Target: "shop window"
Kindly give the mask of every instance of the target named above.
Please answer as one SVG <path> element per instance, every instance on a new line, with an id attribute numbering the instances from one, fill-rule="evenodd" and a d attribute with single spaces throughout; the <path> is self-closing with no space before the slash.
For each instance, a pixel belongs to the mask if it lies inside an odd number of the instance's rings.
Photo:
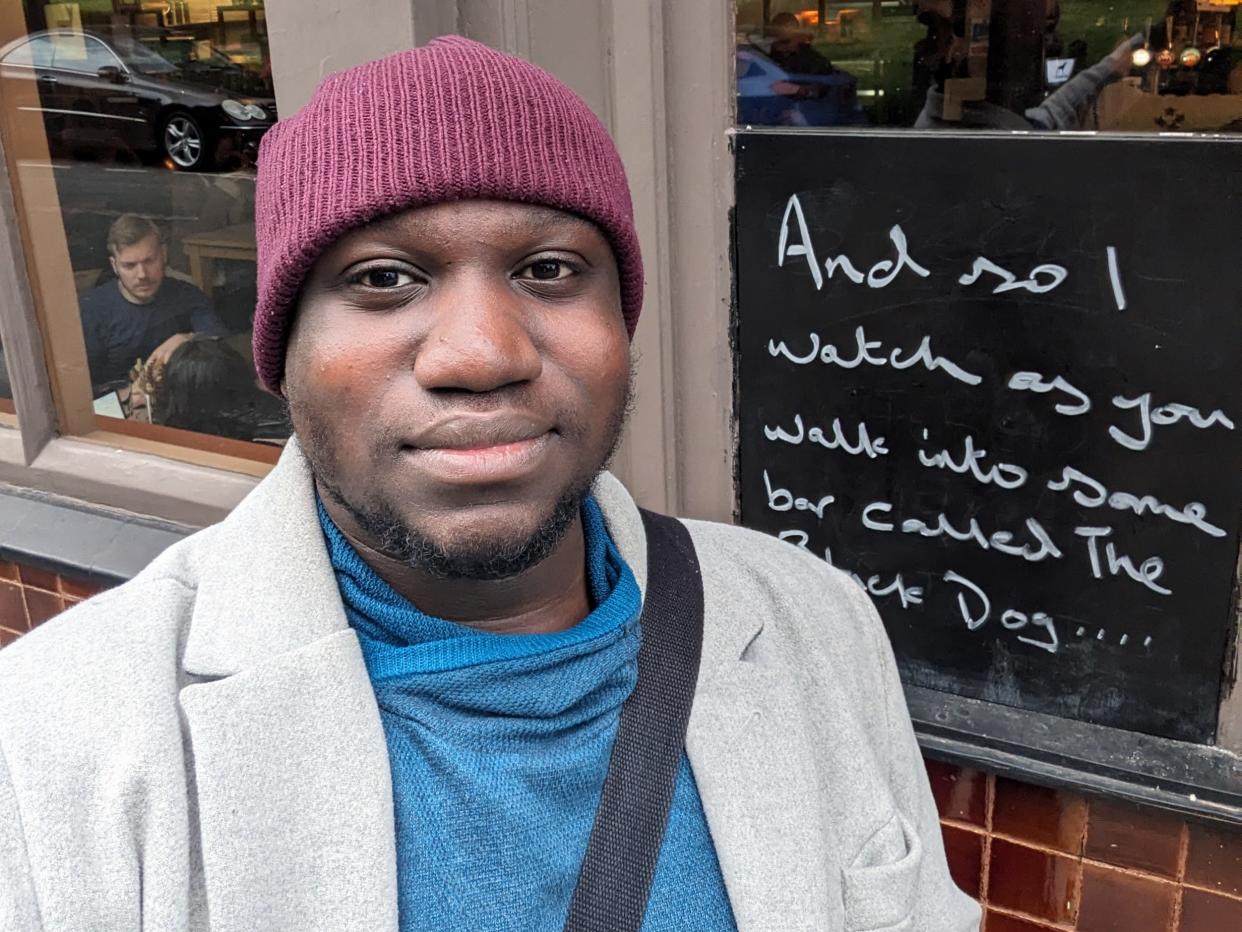
<path id="1" fill-rule="evenodd" d="M 4 426 L 11 422 L 15 423 L 15 409 L 12 399 L 12 392 L 4 354 L 3 342 L 0 340 L 0 426 Z"/>
<path id="2" fill-rule="evenodd" d="M 121 446 L 161 444 L 193 461 L 197 452 L 273 462 L 291 430 L 282 404 L 257 386 L 249 347 L 256 293 L 256 253 L 253 221 L 256 147 L 277 116 L 262 1 L 228 5 L 197 0 L 155 4 L 102 0 L 47 4 L 26 0 L 0 10 L 0 125 L 62 432 Z M 7 377 L 0 372 L 0 400 L 12 397 Z"/>
<path id="3" fill-rule="evenodd" d="M 1234 34 L 1240 0 L 876 0 L 860 3 L 742 0 L 737 5 L 738 58 L 736 120 L 741 125 L 1043 131 L 1242 133 L 1242 38 Z"/>

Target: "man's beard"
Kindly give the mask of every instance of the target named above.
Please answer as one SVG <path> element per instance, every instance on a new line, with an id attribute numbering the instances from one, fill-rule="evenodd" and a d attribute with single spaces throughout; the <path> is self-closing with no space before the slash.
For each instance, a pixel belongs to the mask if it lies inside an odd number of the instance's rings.
<path id="1" fill-rule="evenodd" d="M 589 476 L 581 477 L 561 493 L 550 512 L 530 535 L 516 540 L 479 539 L 460 541 L 447 547 L 406 522 L 390 504 L 350 502 L 330 476 L 336 459 L 330 440 L 313 428 L 303 449 L 311 463 L 318 484 L 328 496 L 348 513 L 369 539 L 368 544 L 389 558 L 438 578 L 455 579 L 496 580 L 516 576 L 539 564 L 554 551 L 577 516 L 596 478 L 609 464 L 619 443 L 623 427 L 633 405 L 633 367 L 632 363 L 624 401 L 610 416 L 604 456 Z"/>
<path id="2" fill-rule="evenodd" d="M 516 540 L 476 540 L 457 542 L 453 547 L 446 547 L 404 522 L 394 509 L 382 504 L 369 508 L 355 506 L 325 477 L 317 476 L 320 485 L 335 502 L 348 512 L 361 530 L 369 536 L 371 546 L 386 556 L 437 578 L 491 580 L 508 578 L 522 573 L 546 559 L 554 550 L 577 515 L 594 479 L 594 474 L 589 480 L 576 484 L 565 491 L 556 502 L 551 512 L 529 536 Z M 595 475 L 606 466 L 606 459 Z"/>

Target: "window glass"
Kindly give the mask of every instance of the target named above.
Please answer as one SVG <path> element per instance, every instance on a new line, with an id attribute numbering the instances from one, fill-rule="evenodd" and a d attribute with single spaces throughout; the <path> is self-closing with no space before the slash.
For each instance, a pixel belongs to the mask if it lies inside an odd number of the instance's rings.
<path id="1" fill-rule="evenodd" d="M 3 340 L 0 338 L 0 414 L 14 414 L 15 410 L 12 403 L 12 392 L 4 351 Z"/>
<path id="2" fill-rule="evenodd" d="M 1042 131 L 1171 132 L 1242 133 L 1242 40 L 1235 37 L 1236 13 L 1242 0 L 883 0 L 850 4 L 739 0 L 737 7 L 737 123 L 744 125 Z M 762 76 L 750 66 L 755 61 L 767 66 Z"/>
<path id="3" fill-rule="evenodd" d="M 10 66 L 47 67 L 51 65 L 53 53 L 53 45 L 50 37 L 42 36 L 27 41 L 17 43 L 4 57 L 5 64 Z"/>
<path id="4" fill-rule="evenodd" d="M 96 72 L 103 67 L 120 67 L 120 60 L 103 42 L 83 33 L 77 32 L 60 32 L 52 35 L 53 55 L 51 65 L 52 69 L 82 72 Z"/>
<path id="5" fill-rule="evenodd" d="M 99 2 L 46 5 L 28 0 L 0 11 L 0 122 L 27 249 L 35 268 L 32 283 L 63 421 L 77 425 L 71 434 L 101 430 L 271 460 L 291 431 L 282 404 L 257 387 L 249 342 L 256 294 L 256 254 L 253 219 L 255 159 L 260 138 L 277 117 L 262 2 L 223 4 L 190 0 L 141 6 Z"/>

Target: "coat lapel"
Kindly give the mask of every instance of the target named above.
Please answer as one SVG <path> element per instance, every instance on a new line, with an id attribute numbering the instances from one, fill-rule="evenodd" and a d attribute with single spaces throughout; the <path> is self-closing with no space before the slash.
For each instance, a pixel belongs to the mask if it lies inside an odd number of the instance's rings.
<path id="1" fill-rule="evenodd" d="M 739 932 L 817 930 L 824 928 L 820 905 L 827 899 L 826 878 L 818 867 L 825 841 L 818 831 L 818 814 L 807 810 L 808 801 L 817 798 L 806 778 L 814 771 L 807 757 L 797 708 L 788 708 L 778 676 L 752 663 L 737 660 L 700 678 L 687 734 L 687 749 Z"/>
<path id="2" fill-rule="evenodd" d="M 807 801 L 817 797 L 807 778 L 816 771 L 807 754 L 800 707 L 771 668 L 742 657 L 765 656 L 763 618 L 741 618 L 722 603 L 705 567 L 705 629 L 700 672 L 688 727 L 686 749 L 697 784 L 739 931 L 768 930 L 819 930 L 824 928 L 827 879 L 820 867 L 825 844 L 817 813 L 806 812 Z M 645 593 L 648 566 L 641 517 L 630 496 L 614 477 L 603 475 L 593 489 L 615 543 Z M 691 536 L 697 538 L 694 522 L 690 523 Z"/>
<path id="3" fill-rule="evenodd" d="M 375 699 L 355 635 L 348 627 L 317 519 L 311 474 L 295 442 L 291 442 L 276 469 L 223 523 L 212 530 L 199 575 L 199 589 L 182 663 L 190 683 L 179 693 L 188 734 L 202 863 L 202 892 L 213 932 L 270 928 L 396 930 L 397 888 L 390 764 Z"/>

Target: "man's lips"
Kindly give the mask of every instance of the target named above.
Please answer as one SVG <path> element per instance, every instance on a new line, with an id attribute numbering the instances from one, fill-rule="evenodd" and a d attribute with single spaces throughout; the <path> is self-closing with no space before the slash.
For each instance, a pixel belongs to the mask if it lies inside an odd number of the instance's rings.
<path id="1" fill-rule="evenodd" d="M 429 472 L 438 480 L 458 484 L 485 484 L 516 480 L 532 472 L 539 466 L 555 435 L 555 429 L 545 420 L 534 416 L 457 416 L 442 420 L 421 431 L 401 448 L 423 470 Z"/>

